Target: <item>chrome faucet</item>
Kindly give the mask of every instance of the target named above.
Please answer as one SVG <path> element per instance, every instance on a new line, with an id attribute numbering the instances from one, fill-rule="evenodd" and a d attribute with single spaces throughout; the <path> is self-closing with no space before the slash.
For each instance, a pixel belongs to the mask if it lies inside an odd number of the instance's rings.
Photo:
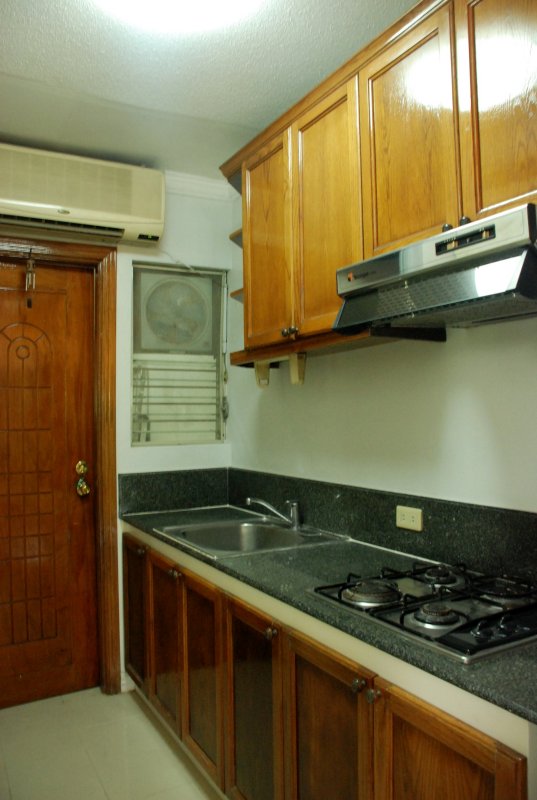
<path id="1" fill-rule="evenodd" d="M 299 505 L 297 501 L 291 501 L 287 500 L 285 504 L 289 509 L 289 516 L 287 516 L 278 511 L 275 507 L 262 499 L 247 497 L 245 501 L 246 506 L 250 507 L 253 503 L 263 507 L 279 518 L 283 520 L 290 525 L 293 530 L 298 530 L 300 526 L 300 518 Z"/>

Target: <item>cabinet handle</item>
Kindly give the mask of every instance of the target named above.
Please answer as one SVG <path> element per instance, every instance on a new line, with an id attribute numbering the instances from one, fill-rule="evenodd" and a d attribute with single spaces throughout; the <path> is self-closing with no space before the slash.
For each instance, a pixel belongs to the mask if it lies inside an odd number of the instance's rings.
<path id="1" fill-rule="evenodd" d="M 382 696 L 382 694 L 380 690 L 376 689 L 368 689 L 366 695 L 367 703 L 372 704 L 378 699 Z"/>
<path id="2" fill-rule="evenodd" d="M 277 636 L 278 632 L 278 630 L 269 626 L 265 629 L 264 636 L 267 641 L 271 641 Z"/>
<path id="3" fill-rule="evenodd" d="M 281 331 L 281 333 L 282 337 L 286 338 L 289 337 L 290 333 L 290 329 L 288 328 L 283 328 Z"/>
<path id="4" fill-rule="evenodd" d="M 353 694 L 357 694 L 361 692 L 365 687 L 367 683 L 365 679 L 355 678 L 352 682 L 350 687 Z"/>
<path id="5" fill-rule="evenodd" d="M 441 229 L 443 233 L 453 229 L 453 225 L 447 222 L 443 224 Z"/>
<path id="6" fill-rule="evenodd" d="M 298 334 L 299 330 L 298 327 L 294 326 L 290 326 L 288 330 L 290 335 Z"/>
<path id="7" fill-rule="evenodd" d="M 168 571 L 168 575 L 173 579 L 176 580 L 180 577 L 180 573 L 175 569 L 174 568 L 170 568 Z"/>
<path id="8" fill-rule="evenodd" d="M 468 216 L 464 215 L 460 218 L 459 223 L 460 226 L 465 225 L 471 222 L 470 218 Z"/>
<path id="9" fill-rule="evenodd" d="M 140 557 L 142 557 L 145 555 L 146 551 L 147 550 L 143 547 L 138 547 L 136 550 L 136 555 Z"/>

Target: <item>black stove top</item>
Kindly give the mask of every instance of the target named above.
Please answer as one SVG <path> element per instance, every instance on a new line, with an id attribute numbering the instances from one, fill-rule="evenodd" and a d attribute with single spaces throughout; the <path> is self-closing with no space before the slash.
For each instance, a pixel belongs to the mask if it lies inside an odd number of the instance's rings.
<path id="1" fill-rule="evenodd" d="M 370 618 L 396 629 L 404 635 L 418 640 L 465 663 L 526 642 L 537 637 L 537 586 L 520 579 L 508 576 L 490 576 L 471 572 L 463 565 L 427 564 L 417 563 L 407 571 L 397 571 L 385 566 L 377 575 L 363 577 L 350 572 L 342 582 L 314 588 L 314 592 L 359 613 L 367 614 Z"/>

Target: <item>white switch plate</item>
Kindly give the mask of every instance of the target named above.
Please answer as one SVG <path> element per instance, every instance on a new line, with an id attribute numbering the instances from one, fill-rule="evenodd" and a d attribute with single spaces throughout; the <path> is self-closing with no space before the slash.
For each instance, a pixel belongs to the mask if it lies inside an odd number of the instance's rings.
<path id="1" fill-rule="evenodd" d="M 402 528 L 419 532 L 423 531 L 423 514 L 422 509 L 397 505 L 396 508 L 396 526 Z"/>

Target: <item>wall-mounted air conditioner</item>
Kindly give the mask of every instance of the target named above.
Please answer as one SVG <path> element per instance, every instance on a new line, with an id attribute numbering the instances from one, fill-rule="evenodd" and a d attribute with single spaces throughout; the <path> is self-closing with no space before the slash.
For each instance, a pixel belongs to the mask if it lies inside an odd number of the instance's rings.
<path id="1" fill-rule="evenodd" d="M 35 230 L 54 231 L 68 238 L 84 237 L 109 242 L 145 243 L 158 241 L 163 231 L 164 215 L 164 174 L 156 170 L 100 160 L 0 144 L 0 223 L 16 233 L 35 234 Z"/>

